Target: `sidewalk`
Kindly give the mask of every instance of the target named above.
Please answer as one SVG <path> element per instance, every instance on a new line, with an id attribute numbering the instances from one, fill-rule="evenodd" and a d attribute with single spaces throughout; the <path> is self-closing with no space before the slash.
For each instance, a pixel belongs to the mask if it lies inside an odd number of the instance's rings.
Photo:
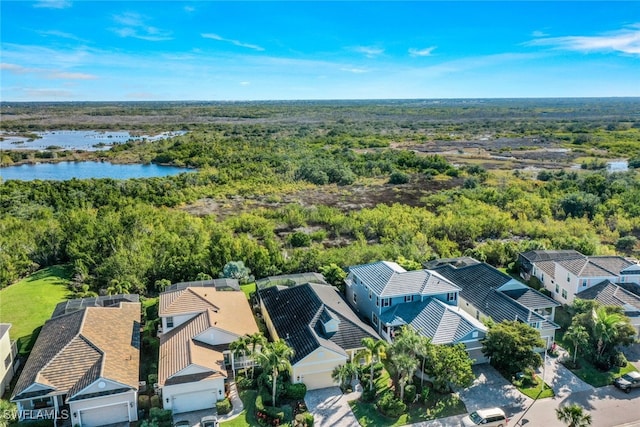
<path id="1" fill-rule="evenodd" d="M 229 385 L 229 398 L 231 402 L 232 406 L 232 411 L 227 414 L 218 416 L 218 420 L 221 422 L 230 420 L 235 418 L 241 414 L 244 409 L 243 403 L 239 396 L 236 385 L 235 381 L 231 381 Z"/>
<path id="2" fill-rule="evenodd" d="M 570 356 L 562 347 L 557 347 L 558 353 L 558 357 L 551 357 L 547 355 L 547 359 L 544 364 L 544 370 L 542 367 L 538 369 L 537 373 L 542 376 L 544 372 L 544 381 L 551 387 L 558 398 L 562 398 L 568 396 L 569 394 L 584 391 L 595 391 L 594 387 L 586 383 L 574 374 L 559 361 Z"/>

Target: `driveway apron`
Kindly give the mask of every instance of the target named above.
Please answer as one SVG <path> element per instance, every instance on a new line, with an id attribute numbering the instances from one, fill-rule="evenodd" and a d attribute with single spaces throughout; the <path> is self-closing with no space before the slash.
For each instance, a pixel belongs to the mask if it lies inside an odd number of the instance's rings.
<path id="1" fill-rule="evenodd" d="M 357 399 L 357 396 L 343 395 L 339 387 L 332 387 L 322 389 L 307 391 L 305 399 L 308 409 L 314 416 L 314 425 L 322 427 L 347 427 L 360 426 L 350 407 L 347 401 Z"/>

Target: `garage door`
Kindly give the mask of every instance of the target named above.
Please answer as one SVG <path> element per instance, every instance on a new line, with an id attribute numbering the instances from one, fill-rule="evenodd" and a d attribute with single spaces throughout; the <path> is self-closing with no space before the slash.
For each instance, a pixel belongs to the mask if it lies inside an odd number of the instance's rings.
<path id="1" fill-rule="evenodd" d="M 93 427 L 122 422 L 129 422 L 128 403 L 121 403 L 119 404 L 106 406 L 97 408 L 80 410 L 80 412 L 82 427 Z"/>
<path id="2" fill-rule="evenodd" d="M 172 409 L 174 413 L 177 413 L 193 411 L 204 409 L 214 408 L 216 403 L 218 393 L 216 389 L 209 390 L 175 395 L 173 397 Z"/>
<path id="3" fill-rule="evenodd" d="M 331 377 L 331 371 L 326 372 L 313 374 L 305 374 L 303 377 L 303 381 L 306 386 L 308 390 L 312 390 L 317 389 L 336 386 Z"/>

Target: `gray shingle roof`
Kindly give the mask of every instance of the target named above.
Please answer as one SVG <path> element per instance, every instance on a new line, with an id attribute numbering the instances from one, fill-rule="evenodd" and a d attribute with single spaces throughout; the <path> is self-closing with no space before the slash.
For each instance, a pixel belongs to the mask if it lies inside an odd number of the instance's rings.
<path id="1" fill-rule="evenodd" d="M 524 288 L 522 289 L 517 289 L 502 291 L 503 293 L 527 307 L 531 309 L 554 307 L 560 306 L 561 304 L 543 294 L 532 289 Z"/>
<path id="2" fill-rule="evenodd" d="M 497 289 L 514 279 L 485 263 L 456 268 L 450 265 L 439 267 L 435 270 L 449 279 L 461 288 L 460 297 L 468 301 L 484 314 L 497 322 L 505 320 L 518 320 L 529 323 L 534 322 L 540 322 L 542 329 L 559 328 L 556 324 L 547 320 L 532 310 L 542 307 L 528 307 L 522 304 L 528 299 L 533 301 L 533 297 L 526 298 L 521 302 L 512 298 L 504 292 Z M 555 302 L 549 300 L 547 307 L 556 306 Z M 542 302 L 542 299 L 536 298 L 536 302 Z M 530 291 L 537 293 L 534 289 Z"/>
<path id="3" fill-rule="evenodd" d="M 164 292 L 168 292 L 178 290 L 183 290 L 189 287 L 213 287 L 219 290 L 232 290 L 239 291 L 240 289 L 239 281 L 237 279 L 223 278 L 218 279 L 204 280 L 200 281 L 182 282 L 171 285 L 164 290 Z"/>
<path id="4" fill-rule="evenodd" d="M 537 263 L 543 261 L 557 261 L 570 259 L 574 259 L 585 258 L 584 255 L 574 250 L 531 250 L 521 254 L 523 257 L 532 263 Z"/>
<path id="5" fill-rule="evenodd" d="M 384 323 L 398 325 L 407 323 L 424 336 L 428 337 L 436 344 L 446 344 L 455 343 L 466 337 L 473 331 L 487 332 L 484 325 L 456 307 L 451 306 L 432 298 L 423 301 L 404 303 L 396 305 L 379 317 Z"/>
<path id="6" fill-rule="evenodd" d="M 636 313 L 640 313 L 640 297 L 615 284 L 614 284 L 606 280 L 576 294 L 576 297 L 582 299 L 595 300 L 604 305 L 611 305 L 625 308 L 625 312 Z"/>
<path id="7" fill-rule="evenodd" d="M 349 271 L 355 275 L 358 279 L 370 288 L 377 296 L 384 297 L 390 297 L 416 294 L 429 295 L 433 295 L 460 291 L 458 287 L 447 279 L 431 270 L 423 270 L 407 271 L 397 264 L 392 262 L 382 261 L 376 263 L 354 266 L 349 268 Z"/>
<path id="8" fill-rule="evenodd" d="M 294 350 L 293 365 L 321 346 L 325 346 L 346 355 L 345 350 L 363 347 L 361 344 L 362 338 L 369 337 L 376 339 L 381 339 L 374 330 L 359 319 L 333 286 L 314 284 L 304 284 L 287 288 L 269 287 L 258 290 L 258 294 L 266 309 L 279 337 L 287 342 Z M 333 333 L 325 333 L 322 324 L 327 315 L 337 319 L 339 324 L 337 332 Z"/>

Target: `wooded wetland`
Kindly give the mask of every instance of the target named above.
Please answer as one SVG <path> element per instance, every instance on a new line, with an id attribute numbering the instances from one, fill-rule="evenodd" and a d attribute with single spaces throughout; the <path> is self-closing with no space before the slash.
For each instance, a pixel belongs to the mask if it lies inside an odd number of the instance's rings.
<path id="1" fill-rule="evenodd" d="M 126 131 L 149 135 L 166 131 L 187 131 L 184 135 L 157 141 L 120 142 L 107 151 L 50 150 L 1 150 L 2 165 L 41 162 L 101 160 L 117 163 L 155 163 L 194 168 L 192 172 L 160 178 L 51 181 L 2 181 L 0 194 L 0 286 L 6 286 L 39 268 L 59 264 L 71 264 L 75 296 L 127 291 L 154 295 L 163 284 L 219 275 L 227 262 L 242 260 L 256 278 L 283 273 L 317 271 L 332 264 L 342 267 L 380 260 L 393 260 L 408 266 L 437 257 L 469 255 L 499 267 L 510 267 L 518 252 L 532 248 L 575 249 L 585 254 L 618 254 L 637 257 L 640 249 L 640 98 L 571 99 L 245 102 L 53 103 L 2 103 L 0 128 L 4 134 L 30 135 L 37 131 L 68 130 Z M 610 171 L 608 165 L 615 160 L 629 166 L 628 170 Z"/>

